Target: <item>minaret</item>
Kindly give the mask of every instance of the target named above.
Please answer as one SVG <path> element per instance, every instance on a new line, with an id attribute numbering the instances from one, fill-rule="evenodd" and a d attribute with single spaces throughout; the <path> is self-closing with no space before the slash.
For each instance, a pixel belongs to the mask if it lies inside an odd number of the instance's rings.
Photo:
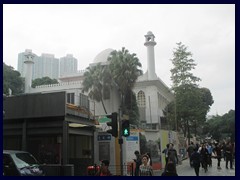
<path id="1" fill-rule="evenodd" d="M 25 93 L 29 93 L 30 91 L 31 86 L 32 82 L 32 78 L 33 64 L 34 64 L 33 59 L 35 57 L 35 53 L 34 55 L 31 50 L 25 50 L 24 56 L 26 57 L 25 62 L 24 60 L 25 68 Z"/>
<path id="2" fill-rule="evenodd" d="M 155 72 L 155 62 L 154 47 L 156 44 L 156 42 L 154 40 L 155 37 L 151 31 L 149 31 L 145 37 L 145 42 L 144 44 L 147 48 L 147 65 L 148 80 L 153 80 L 157 79 L 157 76 Z"/>

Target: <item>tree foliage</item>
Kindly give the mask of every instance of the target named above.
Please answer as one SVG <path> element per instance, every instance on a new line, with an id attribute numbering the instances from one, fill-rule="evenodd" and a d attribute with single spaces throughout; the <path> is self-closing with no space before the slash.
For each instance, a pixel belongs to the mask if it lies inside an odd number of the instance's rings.
<path id="1" fill-rule="evenodd" d="M 177 128 L 182 130 L 185 136 L 191 137 L 190 133 L 193 132 L 197 135 L 197 127 L 205 122 L 207 113 L 209 111 L 210 107 L 213 103 L 213 99 L 210 90 L 206 88 L 199 88 L 199 85 L 197 84 L 201 79 L 193 75 L 192 70 L 196 68 L 196 64 L 192 58 L 192 53 L 187 50 L 187 47 L 181 43 L 177 43 L 177 47 L 173 53 L 173 59 L 171 59 L 172 63 L 174 67 L 170 70 L 172 75 L 171 74 L 171 79 L 173 83 L 172 88 L 174 92 L 175 98 L 175 102 L 170 103 L 166 108 L 164 112 L 168 112 L 168 116 L 169 124 L 174 124 L 175 128 L 177 122 Z"/>
<path id="2" fill-rule="evenodd" d="M 40 78 L 36 78 L 36 79 L 32 81 L 32 87 L 35 88 L 37 86 L 43 85 L 54 84 L 58 84 L 58 81 L 56 79 L 52 79 L 46 76 L 47 77 Z"/>
<path id="3" fill-rule="evenodd" d="M 129 90 L 125 97 L 125 100 L 124 113 L 129 115 L 129 120 L 130 124 L 139 125 L 139 111 L 138 107 L 135 93 L 134 93 L 130 90 Z"/>
<path id="4" fill-rule="evenodd" d="M 140 146 L 140 150 L 141 154 L 146 153 L 144 152 L 148 152 L 147 143 L 147 141 L 145 135 L 144 135 L 140 133 L 139 132 Z"/>
<path id="5" fill-rule="evenodd" d="M 123 46 L 122 50 L 116 51 L 116 50 L 111 53 L 108 58 L 108 65 L 104 64 L 105 65 L 99 64 L 95 66 L 88 67 L 86 72 L 84 74 L 83 88 L 83 92 L 89 92 L 89 97 L 99 102 L 101 101 L 106 114 L 107 112 L 103 101 L 105 96 L 109 96 L 112 89 L 117 89 L 119 96 L 121 100 L 121 107 L 122 113 L 130 116 L 130 123 L 137 124 L 137 120 L 139 116 L 138 109 L 136 103 L 136 98 L 132 91 L 132 89 L 138 77 L 143 72 L 139 68 L 141 64 L 135 54 L 130 54 L 128 50 L 126 50 Z"/>
<path id="6" fill-rule="evenodd" d="M 83 87 L 82 92 L 88 92 L 88 96 L 92 99 L 96 100 L 97 102 L 101 102 L 104 110 L 107 115 L 107 111 L 106 109 L 103 101 L 105 96 L 106 96 L 110 93 L 111 85 L 112 82 L 110 73 L 108 67 L 104 66 L 102 66 L 99 62 L 96 66 L 92 66 L 88 67 L 86 73 L 85 71 L 84 76 Z"/>
<path id="7" fill-rule="evenodd" d="M 142 74 L 142 72 L 139 68 L 142 66 L 135 54 L 130 54 L 128 50 L 123 47 L 122 50 L 116 51 L 116 50 L 111 53 L 108 59 L 109 63 L 110 61 L 109 67 L 112 77 L 113 81 L 114 81 L 117 88 L 122 96 L 126 95 L 128 91 L 132 89 L 138 77 L 138 76 Z"/>
<path id="8" fill-rule="evenodd" d="M 170 70 L 172 75 L 171 74 L 171 79 L 173 83 L 173 90 L 175 87 L 179 87 L 181 85 L 190 84 L 197 85 L 197 82 L 201 80 L 201 79 L 193 75 L 192 70 L 195 69 L 196 64 L 192 58 L 192 53 L 188 51 L 187 52 L 187 47 L 180 42 L 175 44 L 178 46 L 173 53 L 173 59 L 171 59 L 174 68 Z"/>
<path id="9" fill-rule="evenodd" d="M 138 58 L 137 58 L 135 53 L 131 54 L 128 50 L 123 47 L 121 50 L 117 51 L 116 50 L 112 52 L 108 58 L 109 63 L 110 61 L 109 67 L 113 83 L 117 89 L 121 98 L 121 109 L 123 114 L 126 114 L 130 116 L 130 123 L 137 125 L 138 125 L 139 113 L 136 101 L 136 97 L 132 91 L 132 87 L 133 88 L 136 81 L 139 76 L 142 75 L 142 70 L 138 69 L 142 66 Z"/>
<path id="10" fill-rule="evenodd" d="M 229 112 L 221 116 L 218 115 L 214 116 L 205 123 L 203 127 L 203 132 L 202 136 L 212 136 L 213 139 L 220 140 L 230 137 L 234 142 L 235 140 L 235 110 L 230 110 Z"/>
<path id="11" fill-rule="evenodd" d="M 3 93 L 7 95 L 9 94 L 9 89 L 13 90 L 12 91 L 12 95 L 15 95 L 20 94 L 24 92 L 24 79 L 21 77 L 19 72 L 15 70 L 14 69 L 13 67 L 6 65 L 3 61 Z"/>

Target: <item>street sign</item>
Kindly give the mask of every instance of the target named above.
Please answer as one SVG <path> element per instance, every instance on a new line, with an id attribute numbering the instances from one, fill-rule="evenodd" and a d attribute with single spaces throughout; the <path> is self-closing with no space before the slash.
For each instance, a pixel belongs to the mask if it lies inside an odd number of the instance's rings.
<path id="1" fill-rule="evenodd" d="M 111 135 L 98 135 L 98 141 L 107 141 L 105 140 L 110 141 L 111 139 Z"/>

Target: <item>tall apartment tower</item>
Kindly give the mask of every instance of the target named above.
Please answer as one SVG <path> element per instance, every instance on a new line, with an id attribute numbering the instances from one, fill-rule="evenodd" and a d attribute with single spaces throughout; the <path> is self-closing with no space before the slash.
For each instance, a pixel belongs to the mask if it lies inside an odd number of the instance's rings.
<path id="1" fill-rule="evenodd" d="M 63 76 L 77 73 L 78 62 L 76 58 L 74 58 L 72 54 L 68 54 L 64 57 L 60 58 L 60 77 L 64 77 Z"/>
<path id="2" fill-rule="evenodd" d="M 52 79 L 58 79 L 59 77 L 59 59 L 55 58 L 53 54 L 42 53 L 42 55 L 38 57 L 36 57 L 33 72 L 33 79 L 45 77 L 47 76 Z"/>

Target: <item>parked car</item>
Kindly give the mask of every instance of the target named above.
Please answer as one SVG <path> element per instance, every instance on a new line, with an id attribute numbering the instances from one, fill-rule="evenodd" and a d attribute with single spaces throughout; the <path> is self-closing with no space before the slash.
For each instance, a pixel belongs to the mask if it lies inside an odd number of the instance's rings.
<path id="1" fill-rule="evenodd" d="M 28 152 L 23 151 L 7 150 L 3 150 L 3 175 L 6 176 L 44 176 L 44 173 L 40 166 L 39 162 L 36 159 L 33 155 Z"/>

